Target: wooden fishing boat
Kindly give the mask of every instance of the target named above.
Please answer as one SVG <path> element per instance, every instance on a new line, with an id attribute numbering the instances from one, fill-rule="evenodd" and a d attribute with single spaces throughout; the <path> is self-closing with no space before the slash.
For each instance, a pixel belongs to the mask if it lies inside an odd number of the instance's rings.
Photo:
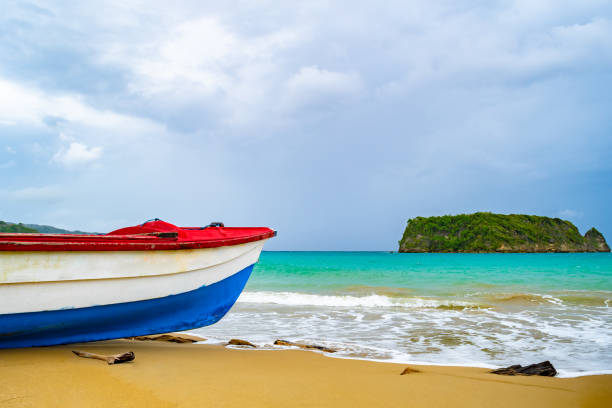
<path id="1" fill-rule="evenodd" d="M 269 228 L 229 228 L 218 222 L 202 228 L 180 227 L 155 219 L 141 225 L 119 229 L 104 235 L 65 235 L 0 233 L 0 348 L 27 347 L 93 341 L 192 329 L 215 323 L 228 312 L 244 288 L 266 240 L 277 234 Z"/>

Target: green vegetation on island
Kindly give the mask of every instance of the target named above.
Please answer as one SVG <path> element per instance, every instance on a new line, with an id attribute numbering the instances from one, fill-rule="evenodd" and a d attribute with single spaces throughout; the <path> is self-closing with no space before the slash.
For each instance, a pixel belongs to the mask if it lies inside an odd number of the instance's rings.
<path id="1" fill-rule="evenodd" d="M 592 227 L 583 237 L 579 232 L 577 227 L 568 221 L 557 218 L 530 215 L 512 214 L 508 215 L 479 212 L 473 214 L 449 215 L 433 217 L 417 217 L 409 220 L 402 238 L 399 242 L 399 252 L 460 252 L 475 253 L 498 252 L 609 252 L 610 249 L 601 233 Z"/>
<path id="2" fill-rule="evenodd" d="M 76 234 L 93 235 L 97 233 L 78 231 L 72 231 L 58 228 L 46 225 L 30 224 L 15 223 L 0 221 L 0 233 L 35 233 L 58 234 Z"/>
<path id="3" fill-rule="evenodd" d="M 53 234 L 78 234 L 91 235 L 95 235 L 96 233 L 87 232 L 76 230 L 68 230 L 46 225 L 30 224 L 24 224 L 26 227 L 34 229 L 40 233 Z"/>
<path id="4" fill-rule="evenodd" d="M 20 223 L 17 224 L 4 222 L 5 221 L 0 221 L 0 232 L 9 233 L 35 233 L 39 232 L 36 229 L 30 228 Z"/>

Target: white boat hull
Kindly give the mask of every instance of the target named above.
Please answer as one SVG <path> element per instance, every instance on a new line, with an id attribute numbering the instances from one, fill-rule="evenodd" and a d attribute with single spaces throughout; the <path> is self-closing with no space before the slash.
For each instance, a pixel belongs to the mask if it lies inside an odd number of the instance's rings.
<path id="1" fill-rule="evenodd" d="M 95 252 L 62 252 L 0 253 L 0 347 L 22 347 L 90 341 L 195 328 L 211 324 L 219 320 L 231 307 L 241 292 L 263 247 L 263 240 L 232 246 L 182 250 Z"/>
<path id="2" fill-rule="evenodd" d="M 0 253 L 0 314 L 48 311 L 119 303 L 157 298 L 185 292 L 220 281 L 257 262 L 265 241 L 257 241 L 236 246 L 185 250 L 148 251 L 86 252 L 58 252 Z"/>

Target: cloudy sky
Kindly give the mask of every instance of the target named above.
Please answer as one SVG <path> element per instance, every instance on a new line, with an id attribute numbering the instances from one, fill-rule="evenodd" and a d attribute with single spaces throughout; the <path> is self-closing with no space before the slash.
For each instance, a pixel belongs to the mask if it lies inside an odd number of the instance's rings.
<path id="1" fill-rule="evenodd" d="M 103 1 L 105 2 L 3 1 L 0 28 L 0 219 L 103 232 L 156 217 L 182 225 L 203 225 L 216 219 L 235 226 L 271 226 L 280 232 L 268 249 L 395 250 L 408 217 L 483 211 L 525 213 L 561 217 L 575 222 L 582 232 L 595 225 L 612 241 L 612 8 L 609 1 L 518 0 L 498 1 L 280 1 Z"/>

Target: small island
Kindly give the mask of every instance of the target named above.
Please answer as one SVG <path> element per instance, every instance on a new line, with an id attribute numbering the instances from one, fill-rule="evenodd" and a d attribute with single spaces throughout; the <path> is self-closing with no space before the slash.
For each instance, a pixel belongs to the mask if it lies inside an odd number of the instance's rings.
<path id="1" fill-rule="evenodd" d="M 402 238 L 399 242 L 399 252 L 410 253 L 436 252 L 449 253 L 488 253 L 492 252 L 513 253 L 517 252 L 534 253 L 561 252 L 610 252 L 610 248 L 599 231 L 592 227 L 583 237 L 579 232 L 578 228 L 570 222 L 562 219 L 531 215 L 513 214 L 508 215 L 485 212 L 471 214 L 449 215 L 433 217 L 417 217 L 409 220 Z"/>

